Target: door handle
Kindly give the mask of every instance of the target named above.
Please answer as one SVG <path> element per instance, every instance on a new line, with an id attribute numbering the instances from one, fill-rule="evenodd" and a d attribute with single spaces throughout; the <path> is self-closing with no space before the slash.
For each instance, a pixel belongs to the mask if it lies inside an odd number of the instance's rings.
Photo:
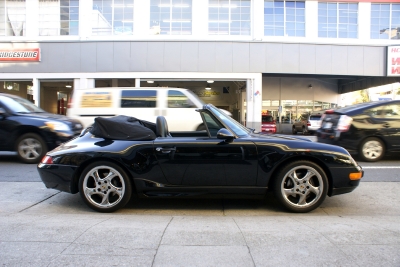
<path id="1" fill-rule="evenodd" d="M 176 148 L 166 148 L 158 147 L 157 146 L 156 151 L 164 153 L 170 153 L 172 151 L 176 151 Z"/>

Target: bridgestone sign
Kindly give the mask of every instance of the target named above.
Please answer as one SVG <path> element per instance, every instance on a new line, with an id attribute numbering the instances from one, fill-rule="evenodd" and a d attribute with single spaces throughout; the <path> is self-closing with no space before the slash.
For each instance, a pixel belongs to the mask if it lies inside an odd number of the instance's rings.
<path id="1" fill-rule="evenodd" d="M 40 48 L 31 48 L 27 49 L 8 49 L 6 50 L 0 49 L 0 62 L 7 61 L 5 62 L 25 61 L 40 61 Z"/>

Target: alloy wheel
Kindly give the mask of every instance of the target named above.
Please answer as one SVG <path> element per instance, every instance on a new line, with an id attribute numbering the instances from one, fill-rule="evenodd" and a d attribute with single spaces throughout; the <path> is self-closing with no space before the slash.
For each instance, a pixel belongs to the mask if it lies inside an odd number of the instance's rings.
<path id="1" fill-rule="evenodd" d="M 83 180 L 83 192 L 86 199 L 93 205 L 101 209 L 105 209 L 113 207 L 120 203 L 123 197 L 126 190 L 125 181 L 121 174 L 115 169 L 109 166 L 97 166 L 88 172 Z"/>

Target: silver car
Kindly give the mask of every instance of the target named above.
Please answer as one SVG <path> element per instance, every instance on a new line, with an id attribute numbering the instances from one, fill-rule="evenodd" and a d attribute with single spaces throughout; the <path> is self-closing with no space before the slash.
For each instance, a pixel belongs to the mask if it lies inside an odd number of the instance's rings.
<path id="1" fill-rule="evenodd" d="M 323 111 L 314 111 L 316 112 L 306 113 L 302 114 L 297 120 L 295 120 L 292 126 L 292 132 L 293 134 L 297 134 L 297 132 L 301 132 L 304 134 L 312 134 L 317 131 L 320 127 L 321 123 L 321 117 L 323 113 Z"/>

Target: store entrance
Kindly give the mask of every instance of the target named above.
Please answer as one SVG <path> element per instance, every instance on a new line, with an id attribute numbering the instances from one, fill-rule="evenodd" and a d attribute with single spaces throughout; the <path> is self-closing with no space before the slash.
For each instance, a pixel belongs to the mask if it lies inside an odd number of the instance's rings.
<path id="1" fill-rule="evenodd" d="M 63 115 L 66 115 L 67 109 L 67 105 L 71 97 L 73 89 L 73 79 L 69 80 L 40 80 L 40 107 L 44 110 L 51 113 Z"/>

